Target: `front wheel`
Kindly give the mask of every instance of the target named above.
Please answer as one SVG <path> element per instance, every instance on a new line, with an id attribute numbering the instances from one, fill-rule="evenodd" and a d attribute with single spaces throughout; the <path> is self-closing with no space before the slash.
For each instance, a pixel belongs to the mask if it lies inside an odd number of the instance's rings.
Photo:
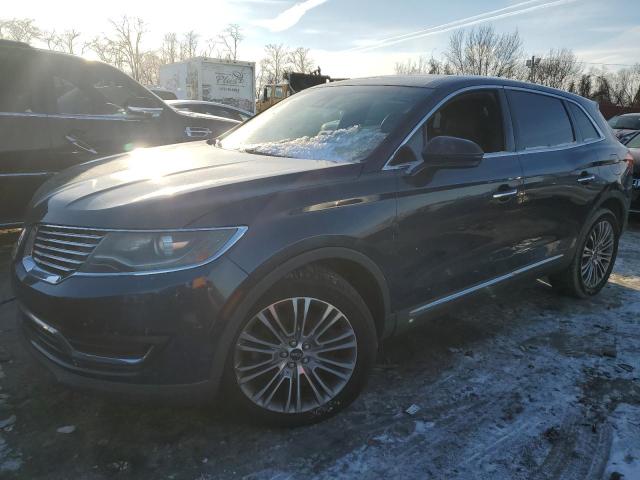
<path id="1" fill-rule="evenodd" d="M 363 387 L 374 361 L 377 348 L 377 337 L 372 317 L 362 298 L 348 282 L 335 273 L 320 267 L 308 267 L 292 273 L 276 284 L 242 324 L 232 346 L 226 369 L 227 385 L 242 406 L 260 419 L 274 424 L 291 426 L 313 423 L 324 419 L 345 407 L 355 399 Z"/>
<path id="2" fill-rule="evenodd" d="M 584 298 L 595 295 L 604 287 L 608 280 L 614 265 L 617 254 L 620 230 L 617 219 L 611 211 L 602 208 L 595 214 L 587 232 L 581 238 L 573 260 L 569 267 L 563 271 L 551 276 L 550 280 L 553 287 L 563 293 L 569 294 L 580 298 Z"/>

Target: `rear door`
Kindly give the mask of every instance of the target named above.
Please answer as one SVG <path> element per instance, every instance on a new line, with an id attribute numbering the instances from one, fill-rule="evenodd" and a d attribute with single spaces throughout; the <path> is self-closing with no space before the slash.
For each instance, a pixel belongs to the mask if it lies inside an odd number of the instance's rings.
<path id="1" fill-rule="evenodd" d="M 469 168 L 427 168 L 419 175 L 410 175 L 402 170 L 398 177 L 398 247 L 397 278 L 391 283 L 399 289 L 393 294 L 399 301 L 398 310 L 410 309 L 408 318 L 428 312 L 431 308 L 510 272 L 522 266 L 518 254 L 521 248 L 521 217 L 522 171 L 517 155 L 513 150 L 512 135 L 502 88 L 463 92 L 446 103 L 432 115 L 423 127 L 418 130 L 407 144 L 414 152 L 414 157 L 419 160 L 424 143 L 437 136 L 444 135 L 472 140 L 482 147 L 485 154 L 479 165 Z"/>
<path id="2" fill-rule="evenodd" d="M 143 98 L 145 102 L 155 102 L 159 108 L 163 107 L 162 102 L 121 72 L 104 64 L 87 62 L 79 59 L 61 57 L 50 63 L 49 104 L 51 115 L 51 125 L 52 161 L 57 170 L 92 159 L 130 150 L 137 147 L 155 145 L 161 143 L 161 131 L 159 119 L 148 116 L 130 114 L 127 110 L 127 104 L 133 104 Z"/>
<path id="3" fill-rule="evenodd" d="M 577 237 L 596 198 L 605 184 L 599 174 L 598 163 L 612 161 L 606 142 L 600 142 L 601 135 L 579 105 L 556 96 L 520 89 L 506 88 L 513 120 L 516 142 L 524 172 L 524 187 L 523 210 L 528 221 L 524 224 L 531 261 L 537 261 L 565 253 Z M 578 123 L 583 123 L 582 130 Z"/>
<path id="4" fill-rule="evenodd" d="M 30 48 L 8 47 L 0 48 L 0 63 L 2 71 L 0 75 L 0 227 L 22 222 L 25 208 L 36 189 L 51 175 L 49 152 L 50 145 L 48 123 L 45 108 L 42 85 L 44 81 L 42 63 L 42 55 Z"/>

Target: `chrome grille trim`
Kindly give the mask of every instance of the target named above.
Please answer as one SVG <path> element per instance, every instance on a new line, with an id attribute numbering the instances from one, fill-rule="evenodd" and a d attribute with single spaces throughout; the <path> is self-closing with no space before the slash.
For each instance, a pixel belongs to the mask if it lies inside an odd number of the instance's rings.
<path id="1" fill-rule="evenodd" d="M 104 237 L 106 232 L 83 228 L 49 225 L 38 225 L 36 229 L 35 239 L 31 253 L 34 262 L 38 267 L 46 272 L 65 277 L 77 271 Z"/>
<path id="2" fill-rule="evenodd" d="M 90 254 L 89 253 L 70 250 L 38 243 L 34 245 L 40 249 L 43 249 L 49 251 L 69 254 L 70 255 L 74 255 L 86 257 Z"/>
<path id="3" fill-rule="evenodd" d="M 82 247 L 89 248 L 93 249 L 97 244 L 89 244 L 77 242 L 70 241 L 66 241 L 54 239 L 43 238 L 39 238 L 39 240 L 62 245 L 66 245 Z"/>

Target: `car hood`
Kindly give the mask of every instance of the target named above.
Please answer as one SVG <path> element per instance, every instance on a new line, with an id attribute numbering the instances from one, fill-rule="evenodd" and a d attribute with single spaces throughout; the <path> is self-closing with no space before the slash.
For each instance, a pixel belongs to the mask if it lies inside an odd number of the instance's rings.
<path id="1" fill-rule="evenodd" d="M 346 164 L 338 162 L 273 157 L 220 149 L 203 142 L 189 143 L 142 149 L 77 165 L 54 176 L 37 191 L 30 205 L 26 223 L 44 223 L 101 228 L 180 228 L 228 202 L 231 197 L 263 195 L 314 182 L 328 181 L 332 170 L 348 166 L 353 173 L 357 164 Z"/>

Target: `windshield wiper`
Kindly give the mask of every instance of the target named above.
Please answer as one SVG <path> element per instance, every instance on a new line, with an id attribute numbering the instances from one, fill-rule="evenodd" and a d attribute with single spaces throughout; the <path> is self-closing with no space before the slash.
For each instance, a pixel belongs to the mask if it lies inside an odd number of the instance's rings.
<path id="1" fill-rule="evenodd" d="M 273 153 L 265 152 L 258 149 L 243 149 L 238 151 L 246 153 L 259 155 L 266 156 L 284 158 L 291 158 L 284 155 L 280 155 Z"/>

